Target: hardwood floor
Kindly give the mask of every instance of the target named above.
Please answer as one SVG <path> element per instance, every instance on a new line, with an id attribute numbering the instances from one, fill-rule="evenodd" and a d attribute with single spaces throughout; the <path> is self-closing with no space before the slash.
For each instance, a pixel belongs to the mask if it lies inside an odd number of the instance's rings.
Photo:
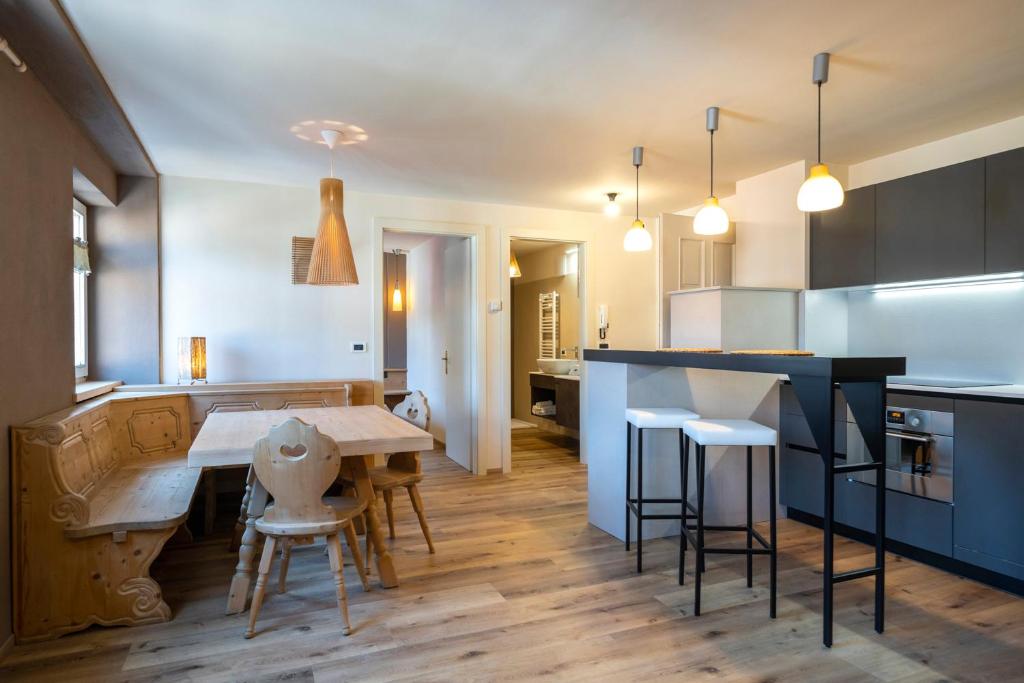
<path id="1" fill-rule="evenodd" d="M 700 618 L 691 617 L 693 553 L 688 553 L 687 586 L 676 584 L 677 541 L 670 539 L 645 543 L 645 573 L 634 574 L 634 557 L 620 543 L 586 523 L 586 473 L 566 440 L 531 429 L 513 431 L 514 471 L 508 476 L 472 477 L 438 453 L 425 455 L 422 490 L 438 554 L 429 555 L 407 497 L 395 496 L 399 538 L 392 545 L 402 586 L 363 592 L 345 547 L 353 636 L 343 637 L 327 560 L 319 546 L 295 549 L 290 566 L 288 594 L 268 593 L 254 639 L 244 640 L 246 615 L 224 615 L 226 594 L 237 556 L 226 551 L 227 534 L 165 550 L 154 568 L 175 615 L 170 623 L 132 628 L 97 628 L 50 642 L 15 648 L 0 672 L 0 680 L 359 680 L 413 680 L 450 681 L 547 678 L 558 680 L 858 681 L 1021 680 L 1024 675 L 1024 600 L 895 556 L 889 556 L 887 630 L 881 637 L 872 631 L 872 582 L 853 582 L 837 587 L 835 645 L 829 652 L 820 645 L 820 531 L 795 522 L 781 521 L 778 620 L 768 619 L 766 559 L 755 559 L 755 588 L 745 588 L 743 557 L 710 558 Z M 873 551 L 852 541 L 837 540 L 839 569 L 868 564 Z"/>

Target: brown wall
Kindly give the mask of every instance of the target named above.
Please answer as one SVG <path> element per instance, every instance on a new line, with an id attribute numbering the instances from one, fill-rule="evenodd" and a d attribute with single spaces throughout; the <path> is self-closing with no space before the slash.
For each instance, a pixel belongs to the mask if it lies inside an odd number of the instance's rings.
<path id="1" fill-rule="evenodd" d="M 120 176 L 118 180 L 119 199 L 116 208 L 99 207 L 90 211 L 89 240 L 93 273 L 89 278 L 90 313 L 89 330 L 90 377 L 96 379 L 121 379 L 127 384 L 157 383 L 160 378 L 159 238 L 158 181 L 155 177 Z"/>
<path id="2" fill-rule="evenodd" d="M 11 632 L 10 512 L 10 427 L 72 404 L 74 387 L 71 217 L 74 167 L 108 198 L 116 199 L 116 175 L 110 164 L 57 104 L 31 72 L 18 73 L 4 60 L 0 60 L 0 293 L 0 433 L 0 593 L 0 645 L 6 641 Z"/>

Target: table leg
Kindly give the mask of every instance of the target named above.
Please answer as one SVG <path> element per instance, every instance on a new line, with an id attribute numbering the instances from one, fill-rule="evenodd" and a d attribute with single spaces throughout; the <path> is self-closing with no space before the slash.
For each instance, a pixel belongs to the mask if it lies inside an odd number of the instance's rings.
<path id="1" fill-rule="evenodd" d="M 394 566 L 392 557 L 385 542 L 376 506 L 376 499 L 365 458 L 361 457 L 349 457 L 348 464 L 359 498 L 366 500 L 368 504 L 365 516 L 367 524 L 366 532 L 371 541 L 376 558 L 378 574 L 382 587 L 389 588 L 398 587 L 398 578 Z"/>
<path id="2" fill-rule="evenodd" d="M 244 532 L 242 534 L 239 550 L 239 560 L 231 583 L 226 610 L 227 615 L 245 611 L 250 586 L 252 582 L 254 562 L 259 535 L 255 527 L 255 520 L 263 514 L 269 494 L 256 477 L 251 466 L 246 488 L 249 493 Z"/>
<path id="3" fill-rule="evenodd" d="M 242 535 L 245 529 L 249 503 L 251 495 L 253 483 L 255 480 L 254 468 L 250 466 L 248 471 L 246 484 L 240 508 L 239 514 L 229 546 L 229 552 L 235 552 L 239 550 Z"/>

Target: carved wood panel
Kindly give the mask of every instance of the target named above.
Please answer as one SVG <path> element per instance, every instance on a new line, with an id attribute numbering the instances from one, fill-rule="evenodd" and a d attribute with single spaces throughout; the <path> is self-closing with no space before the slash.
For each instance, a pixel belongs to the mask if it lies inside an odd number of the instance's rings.
<path id="1" fill-rule="evenodd" d="M 183 439 L 181 417 L 169 405 L 134 411 L 127 421 L 129 440 L 130 445 L 141 453 L 147 454 L 174 450 Z"/>

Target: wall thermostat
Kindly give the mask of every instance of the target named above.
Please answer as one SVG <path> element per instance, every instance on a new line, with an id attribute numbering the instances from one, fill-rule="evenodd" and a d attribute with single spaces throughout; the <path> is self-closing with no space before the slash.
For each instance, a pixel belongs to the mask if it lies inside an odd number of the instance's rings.
<path id="1" fill-rule="evenodd" d="M 354 353 L 359 353 L 366 352 L 366 342 L 351 342 L 351 351 Z"/>

